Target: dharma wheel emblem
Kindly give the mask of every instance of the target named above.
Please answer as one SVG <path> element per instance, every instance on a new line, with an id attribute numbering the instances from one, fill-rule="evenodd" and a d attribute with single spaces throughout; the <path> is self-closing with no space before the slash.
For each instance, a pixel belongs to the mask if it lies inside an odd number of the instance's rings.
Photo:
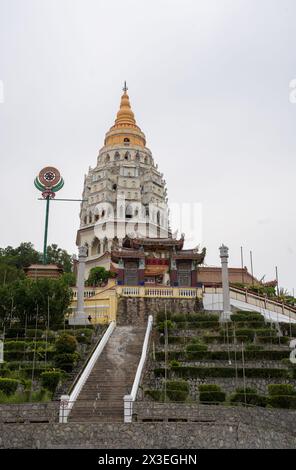
<path id="1" fill-rule="evenodd" d="M 34 182 L 35 186 L 38 190 L 42 192 L 42 197 L 45 199 L 49 198 L 52 199 L 55 197 L 55 193 L 61 189 L 64 185 L 64 181 L 60 174 L 59 170 L 53 167 L 44 167 L 39 173 L 39 175 L 35 178 Z"/>

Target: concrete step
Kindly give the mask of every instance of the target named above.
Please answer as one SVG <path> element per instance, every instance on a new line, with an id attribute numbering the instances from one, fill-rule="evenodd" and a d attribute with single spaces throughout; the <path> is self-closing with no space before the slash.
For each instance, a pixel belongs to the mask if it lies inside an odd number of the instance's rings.
<path id="1" fill-rule="evenodd" d="M 69 421 L 78 422 L 92 421 L 97 422 L 123 422 L 123 397 L 131 391 L 135 375 L 140 358 L 146 329 L 132 326 L 117 326 L 113 332 L 102 354 L 96 363 L 77 400 L 74 405 L 69 417 Z"/>

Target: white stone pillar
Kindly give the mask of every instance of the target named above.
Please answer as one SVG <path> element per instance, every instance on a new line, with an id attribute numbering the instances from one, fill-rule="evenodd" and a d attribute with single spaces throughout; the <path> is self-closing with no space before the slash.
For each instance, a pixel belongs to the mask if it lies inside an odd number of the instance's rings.
<path id="1" fill-rule="evenodd" d="M 87 247 L 81 245 L 78 250 L 79 250 L 78 262 L 77 283 L 77 310 L 75 316 L 75 323 L 79 324 L 83 324 L 88 323 L 85 313 L 84 304 L 84 299 L 85 277 L 85 264 L 87 256 Z"/>
<path id="2" fill-rule="evenodd" d="M 228 270 L 228 254 L 229 248 L 222 244 L 223 245 L 219 248 L 222 268 L 222 279 L 223 301 L 223 311 L 220 318 L 220 321 L 230 321 L 231 310 L 230 305 L 229 279 Z"/>

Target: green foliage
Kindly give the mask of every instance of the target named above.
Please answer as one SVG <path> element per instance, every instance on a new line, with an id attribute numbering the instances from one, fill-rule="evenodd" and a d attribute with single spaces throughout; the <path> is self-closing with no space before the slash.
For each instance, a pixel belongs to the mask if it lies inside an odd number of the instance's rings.
<path id="1" fill-rule="evenodd" d="M 197 350 L 192 350 L 191 345 L 188 345 L 185 351 L 179 350 L 172 350 L 167 353 L 169 360 L 188 360 L 186 361 L 194 360 L 218 360 L 225 361 L 230 359 L 233 360 L 241 361 L 242 357 L 242 353 L 240 350 L 236 351 L 232 350 L 227 351 L 226 349 L 221 351 L 207 351 L 202 346 L 200 351 L 198 346 Z M 271 349 L 263 350 L 256 347 L 255 349 L 246 350 L 244 354 L 245 361 L 260 360 L 273 360 L 278 361 L 289 357 L 289 351 L 285 350 L 273 350 Z M 156 360 L 163 361 L 165 357 L 164 351 L 157 351 L 155 354 Z"/>
<path id="2" fill-rule="evenodd" d="M 170 367 L 172 368 L 176 367 L 180 367 L 181 363 L 175 359 L 173 359 L 170 363 Z"/>
<path id="3" fill-rule="evenodd" d="M 201 378 L 214 377 L 236 377 L 236 369 L 233 367 L 209 367 L 187 366 L 181 366 L 173 369 L 174 376 L 185 378 L 193 378 L 197 377 Z M 245 376 L 249 378 L 289 378 L 290 374 L 288 369 L 274 368 L 245 368 Z M 156 368 L 153 373 L 157 376 L 164 376 L 164 368 Z M 243 369 L 238 367 L 237 371 L 238 377 L 243 377 Z"/>
<path id="4" fill-rule="evenodd" d="M 46 371 L 41 373 L 41 382 L 42 386 L 53 393 L 58 385 L 62 377 L 62 375 L 61 371 L 54 370 L 52 371 Z"/>
<path id="5" fill-rule="evenodd" d="M 72 256 L 68 254 L 66 250 L 59 248 L 57 244 L 53 244 L 49 246 L 47 246 L 47 263 L 50 264 L 55 264 L 63 268 L 64 272 L 69 273 L 71 273 L 72 267 Z"/>
<path id="6" fill-rule="evenodd" d="M 293 386 L 289 384 L 272 384 L 268 386 L 269 397 L 268 398 L 268 404 L 272 407 L 296 409 L 296 392 Z"/>
<path id="7" fill-rule="evenodd" d="M 159 402 L 164 401 L 164 393 L 162 390 L 154 389 L 146 389 L 144 393 L 145 393 L 145 395 L 150 397 L 154 400 Z"/>
<path id="8" fill-rule="evenodd" d="M 26 337 L 29 338 L 41 338 L 43 334 L 43 330 L 41 329 L 27 329 L 26 332 Z"/>
<path id="9" fill-rule="evenodd" d="M 168 398 L 172 401 L 181 402 L 185 402 L 189 394 L 189 385 L 187 381 L 179 380 L 168 380 L 166 384 L 166 390 Z"/>
<path id="10" fill-rule="evenodd" d="M 67 333 L 62 333 L 56 341 L 55 345 L 57 354 L 70 353 L 70 354 L 75 352 L 77 348 L 77 341 L 75 337 Z"/>
<path id="11" fill-rule="evenodd" d="M 106 282 L 111 276 L 112 278 L 112 274 L 109 270 L 108 272 L 104 267 L 102 267 L 96 266 L 98 267 L 91 268 L 88 279 L 87 280 L 87 285 L 90 286 L 98 286 Z"/>
<path id="12" fill-rule="evenodd" d="M 185 314 L 181 313 L 177 314 L 173 314 L 171 317 L 171 320 L 174 322 L 186 322 L 187 316 Z"/>
<path id="13" fill-rule="evenodd" d="M 13 395 L 16 391 L 19 384 L 19 381 L 15 379 L 9 378 L 0 378 L 0 389 L 5 395 L 10 396 L 8 395 Z"/>
<path id="14" fill-rule="evenodd" d="M 25 275 L 23 271 L 19 269 L 15 266 L 10 265 L 0 261 L 0 286 L 4 286 L 13 282 L 17 280 L 24 279 Z"/>
<path id="15" fill-rule="evenodd" d="M 199 398 L 201 403 L 218 403 L 223 402 L 226 400 L 226 396 L 225 392 L 222 391 L 220 386 L 212 384 L 202 384 L 204 385 L 199 385 Z"/>
<path id="16" fill-rule="evenodd" d="M 233 403 L 245 404 L 257 406 L 265 407 L 267 402 L 266 397 L 259 395 L 255 389 L 246 387 L 245 389 L 243 388 L 238 388 L 230 397 L 230 402 Z"/>
<path id="17" fill-rule="evenodd" d="M 259 321 L 264 323 L 264 316 L 259 313 L 255 312 L 241 312 L 239 313 L 235 313 L 231 315 L 231 320 L 234 322 L 238 322 Z"/>
<path id="18" fill-rule="evenodd" d="M 39 323 L 45 324 L 47 321 L 49 306 L 50 318 L 50 327 L 56 327 L 63 324 L 64 320 L 64 315 L 70 303 L 72 296 L 72 291 L 64 282 L 59 279 L 39 279 L 35 280 L 27 278 L 13 283 L 8 286 L 0 293 L 1 297 L 0 312 L 0 321 L 7 322 L 12 308 L 12 316 L 20 322 L 20 326 L 24 326 L 27 322 L 28 325 L 35 325 L 37 314 Z"/>
<path id="19" fill-rule="evenodd" d="M 75 273 L 71 272 L 65 272 L 61 275 L 60 280 L 68 286 L 73 287 L 77 286 L 76 285 L 76 277 Z"/>
<path id="20" fill-rule="evenodd" d="M 0 248 L 0 262 L 5 264 L 9 266 L 12 266 L 18 269 L 22 269 L 32 264 L 40 262 L 40 253 L 34 249 L 33 243 L 27 242 L 23 242 L 16 248 L 9 246 L 5 248 Z"/>
<path id="21" fill-rule="evenodd" d="M 186 346 L 186 350 L 187 354 L 189 352 L 206 351 L 207 351 L 208 347 L 206 344 L 202 344 L 197 342 L 194 342 Z"/>
<path id="22" fill-rule="evenodd" d="M 161 311 L 157 313 L 156 318 L 156 323 L 159 323 L 165 321 L 167 318 L 167 320 L 171 319 L 172 314 L 169 312 L 166 313 L 165 311 Z"/>
<path id="23" fill-rule="evenodd" d="M 79 354 L 76 352 L 72 353 L 61 353 L 56 355 L 55 358 L 55 363 L 56 367 L 66 372 L 71 372 L 74 366 L 76 365 L 79 358 Z"/>
<path id="24" fill-rule="evenodd" d="M 164 333 L 166 329 L 168 331 L 169 331 L 174 328 L 174 323 L 170 320 L 165 320 L 165 321 L 158 323 L 157 328 L 159 332 Z"/>

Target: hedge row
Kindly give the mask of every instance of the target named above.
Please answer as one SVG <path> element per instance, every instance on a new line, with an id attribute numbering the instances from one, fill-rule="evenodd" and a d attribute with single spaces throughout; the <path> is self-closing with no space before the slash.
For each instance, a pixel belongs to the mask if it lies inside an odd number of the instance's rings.
<path id="1" fill-rule="evenodd" d="M 267 396 L 259 395 L 256 390 L 248 387 L 246 389 L 240 388 L 236 389 L 236 391 L 230 395 L 229 400 L 231 404 L 246 405 L 244 404 L 255 406 L 264 407 L 268 406 L 274 408 L 296 409 L 296 393 L 292 386 L 282 384 L 284 385 L 269 385 L 269 395 Z M 205 384 L 199 386 L 199 402 L 205 404 L 213 404 L 224 403 L 226 400 L 226 393 L 222 391 L 219 385 Z M 165 395 L 164 390 L 156 389 L 145 389 L 145 395 L 149 396 L 154 400 L 159 402 L 164 401 L 164 397 Z M 278 387 L 284 390 L 277 393 L 273 393 L 270 391 L 270 387 Z M 170 400 L 173 401 L 181 401 L 185 402 L 187 400 L 187 396 L 182 397 L 179 395 L 180 400 L 176 400 L 174 395 Z M 167 396 L 169 398 L 168 393 Z"/>
<path id="2" fill-rule="evenodd" d="M 187 349 L 187 351 L 168 351 L 167 356 L 169 360 L 182 360 L 186 361 L 195 360 L 228 360 L 228 359 L 240 361 L 242 360 L 242 352 L 240 351 L 222 351 L 191 351 Z M 281 360 L 289 357 L 289 351 L 281 350 L 255 350 L 251 351 L 244 351 L 244 357 L 245 361 L 260 360 L 280 361 Z M 165 360 L 165 351 L 156 351 L 155 356 L 156 360 L 161 361 Z"/>
<path id="3" fill-rule="evenodd" d="M 236 377 L 236 372 L 238 377 L 243 377 L 243 368 L 223 367 L 206 367 L 184 366 L 176 366 L 178 367 L 173 367 L 167 370 L 169 376 L 175 376 L 185 378 L 199 378 L 216 377 L 231 378 Z M 288 369 L 276 368 L 245 368 L 245 377 L 250 378 L 290 378 L 291 373 Z M 155 368 L 154 371 L 155 376 L 165 376 L 165 368 Z"/>

